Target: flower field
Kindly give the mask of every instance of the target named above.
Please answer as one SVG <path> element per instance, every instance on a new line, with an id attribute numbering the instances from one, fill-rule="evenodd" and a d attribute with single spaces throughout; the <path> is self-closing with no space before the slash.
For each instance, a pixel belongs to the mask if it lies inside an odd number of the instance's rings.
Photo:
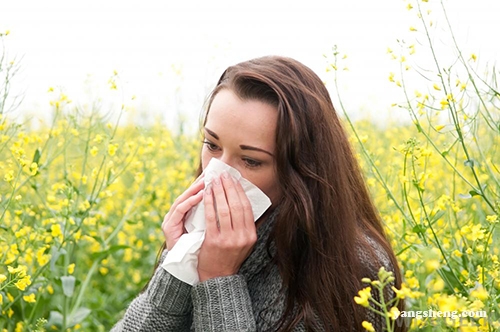
<path id="1" fill-rule="evenodd" d="M 160 124 L 141 127 L 110 120 L 96 109 L 80 110 L 63 93 L 52 91 L 52 121 L 35 129 L 0 115 L 0 331 L 107 331 L 121 318 L 127 305 L 140 291 L 152 274 L 157 254 L 164 240 L 160 225 L 172 202 L 190 183 L 198 162 L 201 139 L 195 135 L 174 134 Z M 414 44 L 401 44 L 401 51 L 388 50 L 388 56 L 393 57 L 397 68 L 387 75 L 403 99 L 393 106 L 408 115 L 410 125 L 392 124 L 382 127 L 367 121 L 352 122 L 340 102 L 336 109 L 343 115 L 375 203 L 380 213 L 404 275 L 404 286 L 396 291 L 399 300 L 405 300 L 407 310 L 456 312 L 463 317 L 418 317 L 406 322 L 412 331 L 500 331 L 500 238 L 498 230 L 500 219 L 500 94 L 494 67 L 485 74 L 476 71 L 479 58 L 475 55 L 463 55 L 457 45 L 454 65 L 446 68 L 435 55 L 433 72 L 425 74 L 425 89 L 410 91 L 405 80 L 411 73 L 411 55 L 415 50 Z M 394 303 L 376 304 L 366 290 L 361 290 L 356 302 L 371 307 L 385 316 L 390 330 L 403 321 Z M 335 48 L 329 60 L 328 68 L 336 84 L 343 59 Z M 407 9 L 419 12 L 420 25 L 411 29 L 421 31 L 430 26 L 423 1 Z M 382 270 L 380 282 L 365 280 L 368 286 L 376 289 L 387 277 Z M 433 51 L 433 41 L 429 38 L 427 44 L 419 47 Z"/>

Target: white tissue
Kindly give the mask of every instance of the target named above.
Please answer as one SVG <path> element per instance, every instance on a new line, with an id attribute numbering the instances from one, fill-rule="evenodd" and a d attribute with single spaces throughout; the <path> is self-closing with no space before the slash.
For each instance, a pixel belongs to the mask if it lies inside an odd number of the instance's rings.
<path id="1" fill-rule="evenodd" d="M 167 254 L 164 261 L 161 266 L 172 275 L 183 282 L 193 285 L 199 282 L 197 269 L 198 261 L 198 254 L 204 239 L 206 226 L 205 222 L 204 205 L 203 199 L 197 206 L 193 207 L 186 217 L 184 225 L 188 233 L 182 235 L 174 246 Z M 260 189 L 247 180 L 243 178 L 239 171 L 213 157 L 203 172 L 204 176 L 205 187 L 210 184 L 215 176 L 219 176 L 225 169 L 235 180 L 240 182 L 251 204 L 255 222 L 271 205 L 271 201 Z"/>

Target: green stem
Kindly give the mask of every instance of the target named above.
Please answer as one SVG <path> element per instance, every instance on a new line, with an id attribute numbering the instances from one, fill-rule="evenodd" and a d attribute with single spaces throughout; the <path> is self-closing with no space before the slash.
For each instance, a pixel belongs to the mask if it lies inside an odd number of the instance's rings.
<path id="1" fill-rule="evenodd" d="M 426 205 L 423 200 L 422 192 L 419 187 L 417 190 L 420 204 L 424 213 L 427 224 L 433 235 L 435 242 L 451 272 L 454 277 L 458 283 L 461 287 L 463 292 L 465 293 L 466 289 L 457 276 L 446 255 L 435 232 L 426 209 Z M 446 276 L 444 276 L 450 288 L 456 293 L 453 286 L 450 282 Z M 412 161 L 412 166 L 414 174 L 416 174 L 415 165 Z"/>
<path id="2" fill-rule="evenodd" d="M 134 195 L 132 201 L 129 206 L 126 212 L 123 216 L 118 224 L 110 235 L 104 242 L 104 246 L 107 247 L 111 241 L 118 233 L 122 229 L 130 214 L 138 198 L 142 192 L 146 182 L 145 177 L 141 183 L 139 188 Z M 99 260 L 95 260 L 92 265 L 80 289 L 79 293 L 71 311 L 72 316 L 80 306 L 86 289 L 87 288 L 94 273 L 97 267 L 100 262 Z"/>
<path id="3" fill-rule="evenodd" d="M 439 77 L 445 94 L 448 95 L 447 85 L 445 83 L 443 74 L 436 55 L 432 40 L 431 40 L 427 25 L 423 17 L 419 1 L 417 2 L 418 8 L 423 25 L 425 30 L 428 43 L 436 68 Z M 454 102 L 450 101 L 448 104 L 448 108 L 454 124 L 456 133 L 458 134 L 460 144 L 465 155 L 467 161 L 472 161 L 464 139 L 462 129 L 458 120 L 457 116 Z M 495 207 L 489 200 L 486 195 L 479 179 L 476 172 L 474 164 L 469 165 L 478 188 L 477 189 L 472 185 L 471 185 L 474 190 L 480 194 L 493 211 L 496 211 Z"/>

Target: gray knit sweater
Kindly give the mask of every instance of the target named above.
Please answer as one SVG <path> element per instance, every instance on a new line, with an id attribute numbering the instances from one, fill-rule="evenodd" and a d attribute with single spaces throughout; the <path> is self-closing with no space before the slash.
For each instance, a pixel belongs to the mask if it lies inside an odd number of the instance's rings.
<path id="1" fill-rule="evenodd" d="M 112 332 L 129 331 L 170 331 L 174 332 L 191 331 L 212 331 L 216 332 L 229 331 L 241 332 L 246 331 L 267 331 L 280 319 L 285 307 L 285 299 L 281 289 L 282 281 L 276 264 L 272 264 L 266 249 L 266 242 L 275 219 L 275 212 L 257 230 L 258 239 L 253 251 L 243 264 L 238 274 L 230 276 L 214 278 L 191 286 L 175 278 L 161 267 L 157 268 L 146 290 L 131 302 L 122 320 L 113 327 Z M 388 271 L 393 269 L 386 253 L 374 240 L 370 241 Z M 373 272 L 368 276 L 375 280 L 378 271 L 368 257 L 364 250 L 360 250 L 359 258 Z M 376 331 L 382 331 L 385 322 L 372 312 L 368 312 L 366 319 L 372 323 Z M 306 331 L 305 326 L 301 324 L 293 331 Z M 167 254 L 165 250 L 161 257 L 161 262 Z M 353 330 L 365 330 L 360 327 L 353 327 Z"/>

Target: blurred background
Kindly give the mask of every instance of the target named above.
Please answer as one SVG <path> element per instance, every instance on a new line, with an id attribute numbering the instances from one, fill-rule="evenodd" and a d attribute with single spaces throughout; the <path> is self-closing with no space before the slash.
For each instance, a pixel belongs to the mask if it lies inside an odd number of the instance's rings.
<path id="1" fill-rule="evenodd" d="M 51 112 L 49 88 L 60 88 L 77 105 L 98 101 L 105 105 L 108 100 L 127 105 L 128 117 L 145 124 L 160 119 L 174 129 L 182 120 L 189 129 L 197 129 L 200 111 L 207 95 L 224 69 L 229 65 L 255 57 L 272 54 L 285 55 L 295 58 L 312 68 L 332 87 L 325 69 L 328 65 L 323 55 L 331 55 L 333 46 L 337 45 L 340 53 L 346 56 L 339 81 L 343 102 L 353 117 L 368 117 L 382 123 L 389 119 L 407 119 L 407 115 L 390 108 L 401 99 L 387 77 L 398 68 L 387 52 L 388 47 L 398 52 L 397 40 L 416 44 L 415 60 L 424 70 L 427 64 L 432 69 L 428 54 L 419 51 L 418 46 L 425 36 L 421 33 L 416 11 L 409 2 L 388 0 L 328 1 L 268 1 L 258 0 L 251 3 L 236 1 L 99 1 L 93 0 L 82 2 L 55 0 L 43 1 L 25 0 L 21 1 L 2 1 L 0 13 L 0 31 L 10 31 L 4 45 L 8 57 L 20 62 L 20 70 L 13 80 L 11 95 L 21 95 L 25 100 L 15 111 L 19 117 L 46 118 Z M 499 59 L 500 47 L 494 40 L 500 31 L 500 2 L 491 0 L 454 0 L 445 2 L 449 18 L 463 52 L 477 55 L 487 64 Z M 433 36 L 446 41 L 439 45 L 444 49 L 451 47 L 440 1 L 431 0 L 430 4 L 435 21 Z M 118 93 L 110 90 L 108 81 L 114 72 L 118 73 Z"/>

